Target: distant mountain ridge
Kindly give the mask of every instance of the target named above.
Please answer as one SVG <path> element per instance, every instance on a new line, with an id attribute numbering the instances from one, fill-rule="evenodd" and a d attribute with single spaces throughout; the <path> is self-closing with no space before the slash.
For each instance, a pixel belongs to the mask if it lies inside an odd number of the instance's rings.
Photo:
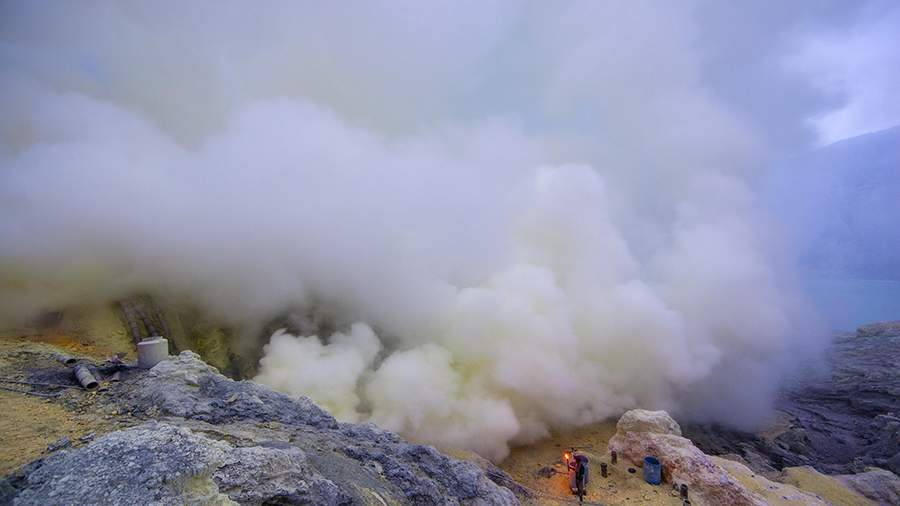
<path id="1" fill-rule="evenodd" d="M 789 159 L 779 164 L 764 197 L 773 214 L 785 225 L 797 248 L 800 266 L 806 269 L 845 277 L 900 280 L 900 125 L 888 129 L 844 140 Z"/>

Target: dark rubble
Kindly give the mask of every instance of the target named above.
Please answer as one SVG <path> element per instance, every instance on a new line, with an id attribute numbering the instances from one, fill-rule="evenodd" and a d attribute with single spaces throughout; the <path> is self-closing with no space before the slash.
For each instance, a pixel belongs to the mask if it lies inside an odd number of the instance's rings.
<path id="1" fill-rule="evenodd" d="M 776 407 L 784 424 L 777 437 L 733 431 L 719 426 L 687 425 L 684 433 L 708 454 L 737 454 L 753 468 L 762 473 L 779 470 L 783 467 L 809 465 L 824 473 L 833 474 L 861 473 L 871 466 L 886 469 L 900 476 L 900 357 L 900 322 L 884 322 L 861 327 L 858 332 L 836 336 L 827 354 L 828 373 L 810 376 L 788 386 L 777 401 Z"/>

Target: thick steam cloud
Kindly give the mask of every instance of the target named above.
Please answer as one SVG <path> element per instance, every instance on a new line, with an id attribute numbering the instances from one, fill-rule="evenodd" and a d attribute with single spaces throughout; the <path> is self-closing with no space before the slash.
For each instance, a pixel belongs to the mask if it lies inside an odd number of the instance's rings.
<path id="1" fill-rule="evenodd" d="M 473 449 L 493 459 L 504 458 L 511 444 L 538 439 L 550 430 L 589 423 L 637 406 L 747 427 L 760 421 L 787 364 L 818 348 L 797 326 L 803 312 L 754 197 L 754 169 L 770 140 L 756 118 L 713 88 L 706 48 L 717 13 L 663 3 L 477 4 L 368 4 L 336 7 L 268 4 L 265 10 L 238 3 L 103 3 L 48 5 L 27 2 L 4 4 L 0 128 L 0 321 L 11 322 L 45 309 L 109 300 L 138 291 L 199 306 L 226 323 L 252 328 L 288 310 L 325 307 L 343 326 L 334 335 L 272 335 L 256 379 L 293 395 L 308 395 L 344 420 L 370 420 L 419 441 Z"/>

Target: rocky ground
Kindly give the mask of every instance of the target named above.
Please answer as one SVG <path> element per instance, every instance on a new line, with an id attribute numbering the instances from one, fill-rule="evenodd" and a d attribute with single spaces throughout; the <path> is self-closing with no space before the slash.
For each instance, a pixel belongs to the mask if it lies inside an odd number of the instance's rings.
<path id="1" fill-rule="evenodd" d="M 126 366 L 133 360 L 130 337 L 111 313 L 91 317 L 90 332 L 47 330 L 0 334 L 0 432 L 0 504 L 517 504 L 553 505 L 574 503 L 560 454 L 573 444 L 592 459 L 592 477 L 585 502 L 592 504 L 682 505 L 671 484 L 688 484 L 693 504 L 799 505 L 844 504 L 900 504 L 900 479 L 891 470 L 897 457 L 897 371 L 900 324 L 870 326 L 837 341 L 829 358 L 834 370 L 828 378 L 792 385 L 782 400 L 779 422 L 757 434 L 734 433 L 718 427 L 682 427 L 663 412 L 631 411 L 619 419 L 565 432 L 515 450 L 499 468 L 469 452 L 411 444 L 372 425 L 339 423 L 306 398 L 293 399 L 253 382 L 231 380 L 190 352 L 184 352 L 146 372 Z M 53 358 L 62 351 L 90 361 L 101 378 L 100 387 L 90 391 L 76 388 L 71 369 Z M 640 465 L 647 454 L 661 457 L 665 484 L 653 487 L 642 480 Z M 611 464 L 610 449 L 619 451 L 619 463 Z M 610 475 L 601 478 L 599 467 L 607 462 Z"/>
<path id="2" fill-rule="evenodd" d="M 855 333 L 838 336 L 828 352 L 828 372 L 823 375 L 805 378 L 789 385 L 777 402 L 778 418 L 774 424 L 755 434 L 735 432 L 716 426 L 686 426 L 685 434 L 707 453 L 737 455 L 758 472 L 767 473 L 776 472 L 787 466 L 810 466 L 826 474 L 861 473 L 872 467 L 883 468 L 900 475 L 900 354 L 900 322 L 886 322 L 862 327 Z"/>
<path id="3" fill-rule="evenodd" d="M 533 492 L 527 504 L 554 505 L 571 504 L 572 496 L 567 489 L 567 477 L 560 456 L 571 444 L 591 459 L 592 471 L 586 502 L 591 504 L 618 505 L 683 505 L 682 501 L 672 487 L 673 483 L 688 485 L 690 499 L 693 505 L 777 505 L 788 506 L 811 505 L 891 505 L 900 503 L 900 479 L 888 471 L 872 470 L 862 474 L 834 477 L 823 474 L 810 467 L 789 467 L 767 476 L 757 472 L 740 462 L 736 456 L 721 457 L 706 454 L 681 434 L 680 426 L 664 412 L 634 410 L 626 413 L 616 422 L 605 422 L 555 435 L 529 446 L 517 448 L 501 466 L 512 477 Z M 645 455 L 658 456 L 663 463 L 664 485 L 652 486 L 643 481 L 641 467 Z M 600 462 L 608 465 L 608 477 L 599 476 Z M 611 464 L 610 449 L 615 449 L 619 455 L 617 464 Z"/>
<path id="4" fill-rule="evenodd" d="M 616 433 L 616 421 L 612 420 L 555 434 L 533 444 L 513 449 L 511 455 L 501 463 L 500 467 L 519 483 L 532 492 L 526 503 L 540 505 L 564 505 L 576 502 L 569 488 L 567 471 L 562 459 L 563 452 L 573 447 L 590 458 L 592 469 L 585 502 L 589 504 L 601 504 L 610 506 L 636 504 L 679 506 L 683 503 L 677 494 L 672 495 L 670 487 L 649 485 L 645 482 L 639 468 L 621 458 L 614 466 L 610 461 L 607 443 Z M 604 479 L 600 474 L 600 462 L 608 463 L 608 476 Z M 628 472 L 629 468 L 635 469 L 634 473 Z"/>
<path id="5" fill-rule="evenodd" d="M 828 354 L 828 371 L 821 376 L 809 377 L 788 386 L 778 403 L 778 416 L 773 424 L 754 434 L 737 432 L 717 426 L 693 425 L 685 427 L 684 434 L 657 435 L 642 435 L 635 441 L 649 444 L 667 440 L 669 452 L 691 454 L 705 466 L 711 463 L 726 470 L 741 486 L 770 504 L 815 504 L 819 501 L 834 504 L 900 504 L 900 479 L 897 475 L 900 456 L 900 349 L 900 322 L 886 322 L 862 327 L 855 333 L 838 336 Z M 607 442 L 617 431 L 609 422 L 557 435 L 529 447 L 517 449 L 503 467 L 516 479 L 532 488 L 551 491 L 558 497 L 565 497 L 565 480 L 555 472 L 562 469 L 558 455 L 568 444 L 584 448 L 594 462 L 609 462 Z M 600 497 L 605 504 L 628 504 L 635 502 L 670 504 L 670 500 L 653 487 L 641 488 L 641 483 L 631 483 L 622 474 L 612 474 L 608 481 L 591 484 L 589 497 Z M 784 484 L 797 488 L 778 495 Z M 718 455 L 705 461 L 702 456 Z"/>
<path id="6" fill-rule="evenodd" d="M 414 504 L 516 504 L 518 499 L 509 489 L 492 482 L 485 470 L 470 462 L 449 458 L 430 447 L 407 443 L 398 436 L 369 425 L 339 423 L 307 399 L 294 399 L 252 382 L 239 382 L 226 378 L 191 352 L 184 352 L 149 371 L 127 369 L 119 382 L 106 382 L 97 393 L 68 388 L 59 397 L 34 399 L 36 403 L 53 405 L 72 416 L 86 417 L 37 459 L 11 473 L 0 484 L 0 503 L 21 505 L 74 504 Z M 18 371 L 25 382 L 66 382 L 70 375 L 62 364 L 54 364 L 50 349 L 28 347 L 17 352 L 30 365 L 17 369 L 16 354 L 4 356 L 3 374 Z M 510 479 L 494 467 L 489 474 L 499 480 Z"/>
<path id="7" fill-rule="evenodd" d="M 94 340 L 73 333 L 52 331 L 43 333 L 29 332 L 8 332 L 0 336 L 0 380 L 0 415 L 0 477 L 43 455 L 48 446 L 58 441 L 77 445 L 92 439 L 97 435 L 130 426 L 138 422 L 125 413 L 117 413 L 105 399 L 110 394 L 107 384 L 94 391 L 78 390 L 71 369 L 54 360 L 54 354 L 62 352 L 102 363 L 106 358 L 127 347 L 108 339 Z M 23 381 L 73 387 L 71 390 L 8 382 Z"/>

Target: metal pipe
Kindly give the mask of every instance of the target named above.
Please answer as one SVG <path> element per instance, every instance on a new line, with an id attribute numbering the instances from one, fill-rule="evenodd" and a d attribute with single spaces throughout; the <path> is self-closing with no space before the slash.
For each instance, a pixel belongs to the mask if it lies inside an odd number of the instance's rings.
<path id="1" fill-rule="evenodd" d="M 135 305 L 135 310 L 147 333 L 148 337 L 158 336 L 159 334 L 153 321 L 147 314 L 141 306 Z"/>
<path id="2" fill-rule="evenodd" d="M 126 324 L 134 342 L 136 343 L 141 340 L 142 336 L 139 323 L 137 322 L 137 318 L 134 311 L 134 304 L 129 300 L 127 299 L 119 302 Z"/>
<path id="3" fill-rule="evenodd" d="M 53 356 L 57 361 L 65 365 L 72 365 L 77 362 L 77 358 L 61 353 L 57 353 Z"/>
<path id="4" fill-rule="evenodd" d="M 169 326 L 162 311 L 158 307 L 155 312 L 154 318 L 159 322 L 160 326 L 161 336 L 164 337 L 171 337 L 171 331 Z"/>
<path id="5" fill-rule="evenodd" d="M 154 298 L 148 296 L 148 302 L 151 313 L 160 326 L 161 337 L 171 338 L 171 330 L 163 312 L 159 305 L 152 299 Z"/>
<path id="6" fill-rule="evenodd" d="M 76 365 L 73 370 L 75 376 L 79 383 L 86 389 L 90 390 L 98 387 L 99 383 L 91 372 L 86 364 L 81 363 Z"/>

